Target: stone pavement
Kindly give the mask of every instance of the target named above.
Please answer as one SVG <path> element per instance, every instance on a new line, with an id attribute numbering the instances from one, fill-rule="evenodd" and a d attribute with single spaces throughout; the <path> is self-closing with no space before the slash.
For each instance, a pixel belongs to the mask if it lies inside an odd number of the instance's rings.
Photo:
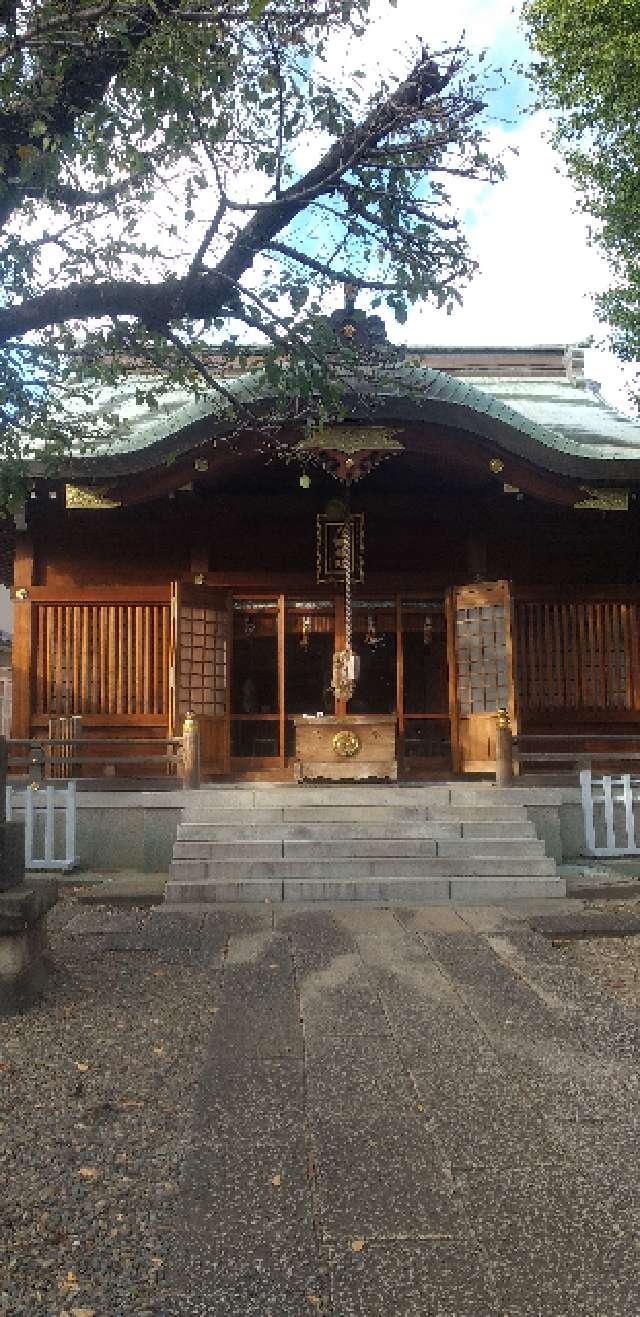
<path id="1" fill-rule="evenodd" d="M 640 1312 L 640 1286 L 636 1250 L 639 1019 L 571 965 L 528 923 L 532 911 L 490 907 L 384 909 L 349 905 L 288 911 L 234 906 L 186 917 L 154 911 L 147 925 L 151 939 L 188 941 L 207 954 L 211 968 L 212 1030 L 197 1090 L 183 1114 L 185 1146 L 180 1202 L 167 1231 L 163 1290 L 156 1311 L 167 1317 L 298 1317 L 316 1312 L 334 1317 L 629 1317 Z"/>

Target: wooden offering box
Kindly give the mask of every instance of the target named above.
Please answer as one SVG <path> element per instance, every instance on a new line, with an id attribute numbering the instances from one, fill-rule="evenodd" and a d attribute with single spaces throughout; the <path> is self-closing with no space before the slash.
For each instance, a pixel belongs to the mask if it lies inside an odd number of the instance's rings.
<path id="1" fill-rule="evenodd" d="M 294 721 L 296 732 L 296 753 L 295 776 L 298 781 L 320 779 L 343 781 L 360 781 L 373 778 L 397 780 L 396 721 L 395 715 L 344 715 L 346 716 L 295 717 Z"/>

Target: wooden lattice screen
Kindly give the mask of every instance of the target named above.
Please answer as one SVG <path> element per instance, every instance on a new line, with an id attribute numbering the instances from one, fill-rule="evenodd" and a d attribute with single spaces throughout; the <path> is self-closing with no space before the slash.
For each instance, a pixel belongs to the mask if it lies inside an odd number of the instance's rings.
<path id="1" fill-rule="evenodd" d="M 505 606 L 502 602 L 477 606 L 458 607 L 456 614 L 456 654 L 458 703 L 461 716 L 496 712 L 500 707 L 507 707 L 509 700 L 509 690 L 507 666 L 507 635 Z"/>
<path id="2" fill-rule="evenodd" d="M 168 703 L 170 613 L 168 604 L 125 605 L 69 604 L 38 604 L 34 606 L 35 644 L 36 649 L 35 714 L 62 715 L 167 715 Z"/>
<path id="3" fill-rule="evenodd" d="M 226 611 L 207 606 L 197 607 L 183 604 L 180 610 L 179 645 L 179 713 L 190 711 L 211 716 L 224 716 L 226 707 L 228 615 Z"/>
<path id="4" fill-rule="evenodd" d="M 640 605 L 621 602 L 520 602 L 515 605 L 517 644 L 517 677 L 521 706 L 529 710 L 561 709 L 608 710 L 635 710 L 640 704 L 640 672 L 638 657 Z"/>

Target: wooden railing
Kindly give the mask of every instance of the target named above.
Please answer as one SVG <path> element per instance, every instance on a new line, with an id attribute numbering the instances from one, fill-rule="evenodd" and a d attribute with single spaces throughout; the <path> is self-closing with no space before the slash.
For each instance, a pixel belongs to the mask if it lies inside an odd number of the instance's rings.
<path id="1" fill-rule="evenodd" d="M 61 737 L 12 739 L 6 742 L 9 773 L 36 784 L 46 780 L 84 778 L 115 778 L 119 775 L 148 781 L 151 775 L 181 778 L 184 788 L 198 788 L 200 784 L 200 738 L 197 720 L 191 715 L 186 716 L 181 737 L 140 737 L 126 738 L 93 737 L 83 734 Z"/>
<path id="2" fill-rule="evenodd" d="M 523 733 L 513 738 L 513 757 L 520 765 L 529 764 L 548 766 L 583 768 L 598 764 L 614 764 L 619 765 L 640 761 L 640 736 L 630 734 L 576 733 Z M 603 742 L 605 748 L 600 748 L 596 742 Z M 552 749 L 545 748 L 551 743 Z"/>

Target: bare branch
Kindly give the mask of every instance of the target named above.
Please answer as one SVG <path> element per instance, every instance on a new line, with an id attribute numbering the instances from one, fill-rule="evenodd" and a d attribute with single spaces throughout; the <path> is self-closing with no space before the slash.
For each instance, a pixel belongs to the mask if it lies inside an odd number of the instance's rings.
<path id="1" fill-rule="evenodd" d="M 328 277 L 335 282 L 349 282 L 362 289 L 368 289 L 378 291 L 398 291 L 398 284 L 356 276 L 345 270 L 334 270 L 327 264 L 278 241 L 271 241 L 268 245 L 267 250 L 276 251 L 297 262 L 308 267 L 321 275 Z"/>
<path id="2" fill-rule="evenodd" d="M 200 270 L 202 266 L 203 259 L 214 237 L 218 231 L 227 208 L 225 199 L 221 199 L 213 219 L 208 227 L 202 240 L 194 256 L 189 269 L 189 276 L 192 276 Z"/>
<path id="3" fill-rule="evenodd" d="M 164 337 L 176 347 L 181 354 L 205 380 L 208 386 L 225 398 L 235 411 L 245 419 L 254 420 L 250 412 L 234 394 L 223 385 L 209 371 L 206 366 L 186 344 L 168 326 L 164 326 L 161 331 Z"/>

